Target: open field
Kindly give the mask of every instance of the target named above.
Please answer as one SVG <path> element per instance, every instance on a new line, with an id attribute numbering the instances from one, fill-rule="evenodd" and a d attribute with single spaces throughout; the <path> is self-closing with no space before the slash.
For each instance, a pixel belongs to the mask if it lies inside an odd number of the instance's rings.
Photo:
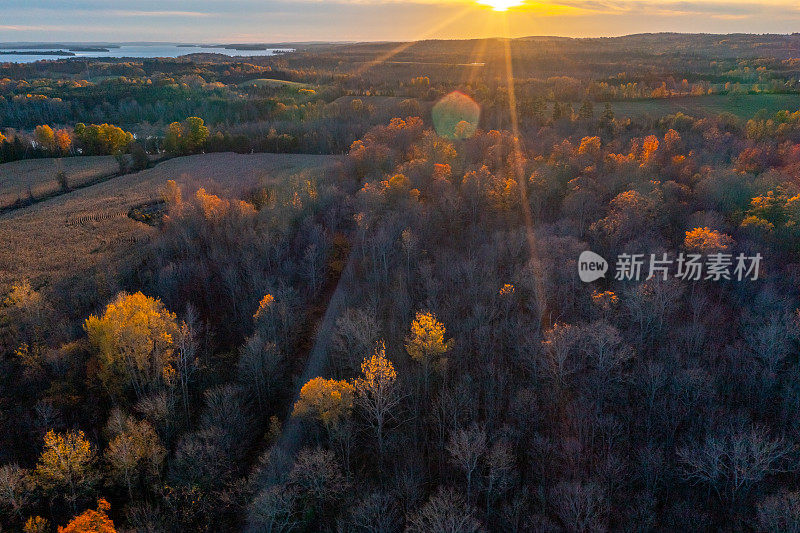
<path id="1" fill-rule="evenodd" d="M 795 111 L 800 110 L 800 94 L 755 94 L 753 95 L 713 95 L 694 97 L 684 97 L 664 99 L 653 99 L 612 102 L 612 107 L 618 117 L 641 117 L 646 115 L 661 116 L 681 112 L 688 115 L 703 116 L 728 112 L 744 119 L 752 118 L 760 110 L 764 109 L 771 114 L 783 110 Z M 596 114 L 602 112 L 602 104 L 596 104 L 595 109 Z"/>
<path id="2" fill-rule="evenodd" d="M 27 277 L 37 286 L 90 272 L 97 267 L 119 259 L 127 258 L 135 249 L 134 244 L 151 235 L 157 230 L 126 217 L 130 207 L 158 198 L 160 189 L 168 179 L 175 179 L 189 195 L 200 187 L 221 195 L 236 196 L 252 187 L 277 181 L 299 174 L 322 173 L 337 161 L 337 157 L 287 154 L 262 154 L 242 155 L 230 153 L 214 153 L 171 159 L 145 171 L 126 175 L 56 197 L 0 216 L 0 232 L 3 236 L 0 252 L 0 294 L 4 293 L 13 282 Z M 53 160 L 27 161 L 43 168 L 53 164 Z M 13 164 L 0 165 L 0 173 L 6 170 L 2 168 Z"/>
<path id="3" fill-rule="evenodd" d="M 58 191 L 61 187 L 57 180 L 57 173 L 63 170 L 66 174 L 68 185 L 72 187 L 77 187 L 101 177 L 113 174 L 118 171 L 118 164 L 113 156 L 85 156 L 79 157 L 35 159 L 17 161 L 0 165 L 0 209 L 9 205 L 20 199 L 25 199 L 32 194 L 35 198 L 51 194 Z"/>
<path id="4" fill-rule="evenodd" d="M 261 88 L 265 87 L 276 88 L 292 88 L 296 89 L 313 88 L 313 86 L 302 83 L 283 80 L 262 78 L 264 79 L 253 79 L 239 84 L 239 88 L 251 87 L 255 86 Z"/>

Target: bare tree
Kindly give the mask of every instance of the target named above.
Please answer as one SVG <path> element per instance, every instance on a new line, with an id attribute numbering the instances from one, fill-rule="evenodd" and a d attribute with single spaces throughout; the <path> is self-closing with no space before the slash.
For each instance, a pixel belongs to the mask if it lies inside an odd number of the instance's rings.
<path id="1" fill-rule="evenodd" d="M 504 441 L 498 441 L 491 446 L 486 454 L 485 461 L 487 470 L 486 477 L 486 512 L 489 518 L 493 502 L 498 498 L 512 485 L 513 481 L 515 466 L 514 456 L 510 445 Z"/>
<path id="2" fill-rule="evenodd" d="M 265 342 L 260 333 L 256 332 L 248 338 L 241 352 L 238 364 L 238 376 L 240 381 L 245 384 L 255 393 L 259 408 L 264 408 L 268 396 L 274 391 L 278 377 L 278 372 L 283 359 L 282 355 L 274 343 Z"/>
<path id="3" fill-rule="evenodd" d="M 382 492 L 372 492 L 362 499 L 352 510 L 342 530 L 365 533 L 390 533 L 398 531 L 401 521 L 394 499 Z"/>
<path id="4" fill-rule="evenodd" d="M 247 532 L 281 533 L 294 531 L 300 523 L 296 513 L 296 501 L 297 495 L 295 491 L 285 486 L 273 486 L 258 493 L 249 508 L 247 523 Z"/>
<path id="5" fill-rule="evenodd" d="M 176 342 L 177 351 L 176 358 L 176 363 L 181 392 L 182 402 L 184 410 L 185 422 L 189 424 L 189 385 L 195 372 L 199 367 L 197 356 L 198 343 L 197 339 L 198 333 L 198 325 L 199 321 L 197 313 L 193 306 L 187 304 L 185 319 L 179 327 Z"/>
<path id="6" fill-rule="evenodd" d="M 364 358 L 368 356 L 378 340 L 380 334 L 375 309 L 349 308 L 336 320 L 337 330 L 334 340 L 337 355 L 335 359 L 338 372 L 357 371 L 361 362 Z"/>
<path id="7" fill-rule="evenodd" d="M 556 323 L 552 328 L 544 333 L 544 339 L 542 343 L 546 356 L 546 369 L 559 388 L 564 386 L 568 377 L 580 370 L 581 363 L 576 354 L 576 348 L 577 340 L 575 327 L 569 324 Z"/>
<path id="8" fill-rule="evenodd" d="M 685 289 L 680 281 L 672 278 L 665 281 L 656 278 L 631 286 L 624 291 L 624 302 L 629 318 L 635 323 L 639 336 L 639 342 L 637 349 L 642 347 L 648 339 L 661 336 L 663 332 L 667 319 L 676 309 L 680 303 Z"/>
<path id="9" fill-rule="evenodd" d="M 453 463 L 465 473 L 467 481 L 467 501 L 471 502 L 471 491 L 473 476 L 478 467 L 481 458 L 486 452 L 487 448 L 486 437 L 486 430 L 478 426 L 474 426 L 468 429 L 461 429 L 452 434 L 447 449 L 451 455 Z"/>
<path id="10" fill-rule="evenodd" d="M 582 328 L 580 341 L 583 349 L 587 356 L 587 362 L 598 370 L 601 375 L 607 376 L 612 373 L 618 368 L 632 358 L 633 354 L 632 350 L 629 346 L 625 345 L 619 332 L 613 325 L 603 320 L 591 323 Z"/>
<path id="11" fill-rule="evenodd" d="M 16 514 L 21 520 L 23 517 L 23 509 L 28 504 L 31 494 L 32 484 L 27 471 L 16 464 L 9 464 L 0 467 L 0 508 L 3 508 L 10 512 Z"/>
<path id="12" fill-rule="evenodd" d="M 561 482 L 554 488 L 551 494 L 551 500 L 554 511 L 567 531 L 581 532 L 586 531 L 596 531 L 605 529 L 605 518 L 607 511 L 607 503 L 606 496 L 600 486 L 594 483 L 583 483 L 575 481 L 572 482 Z"/>
<path id="13" fill-rule="evenodd" d="M 474 510 L 466 504 L 463 498 L 451 488 L 441 488 L 416 512 L 409 517 L 409 521 L 406 531 L 408 533 L 477 533 L 485 530 L 474 515 Z"/>
<path id="14" fill-rule="evenodd" d="M 793 533 L 800 533 L 800 493 L 796 492 L 783 492 L 768 497 L 758 504 L 757 511 L 757 522 L 760 531 L 770 532 Z"/>
<path id="15" fill-rule="evenodd" d="M 733 506 L 743 498 L 754 485 L 763 480 L 766 476 L 787 471 L 789 467 L 787 461 L 793 455 L 794 447 L 781 438 L 770 438 L 764 429 L 752 428 L 745 431 L 728 431 L 720 435 L 709 434 L 704 441 L 677 451 L 684 477 L 687 481 L 704 485 L 714 492 L 721 500 Z"/>
<path id="16" fill-rule="evenodd" d="M 782 369 L 784 361 L 792 351 L 792 343 L 797 336 L 795 332 L 797 327 L 788 312 L 775 312 L 760 316 L 747 317 L 744 321 L 742 329 L 749 348 L 754 358 L 763 364 L 769 375 L 774 376 Z"/>
<path id="17" fill-rule="evenodd" d="M 307 449 L 300 451 L 289 476 L 289 486 L 294 488 L 303 499 L 313 508 L 322 513 L 347 491 L 349 485 L 333 452 L 320 449 Z"/>

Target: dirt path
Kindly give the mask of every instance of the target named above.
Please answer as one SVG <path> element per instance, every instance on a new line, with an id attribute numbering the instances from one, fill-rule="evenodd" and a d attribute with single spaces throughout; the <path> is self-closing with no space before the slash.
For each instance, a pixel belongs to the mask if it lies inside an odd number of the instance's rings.
<path id="1" fill-rule="evenodd" d="M 329 351 L 335 331 L 336 321 L 345 309 L 347 304 L 347 290 L 353 286 L 355 263 L 355 254 L 351 251 L 344 269 L 317 329 L 316 336 L 295 390 L 292 405 L 298 399 L 301 387 L 311 379 L 322 375 L 326 368 L 329 357 Z M 290 456 L 294 456 L 303 442 L 305 432 L 303 423 L 300 419 L 289 416 L 284 424 L 280 439 L 278 440 L 277 447 Z"/>

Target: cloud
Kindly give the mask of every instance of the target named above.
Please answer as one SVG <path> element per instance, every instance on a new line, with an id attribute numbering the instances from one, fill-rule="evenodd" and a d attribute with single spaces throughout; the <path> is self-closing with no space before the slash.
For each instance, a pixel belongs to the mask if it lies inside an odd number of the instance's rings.
<path id="1" fill-rule="evenodd" d="M 723 18 L 740 19 L 747 16 L 765 15 L 771 13 L 778 15 L 800 15 L 800 6 L 794 2 L 789 3 L 783 0 L 772 0 L 757 2 L 732 0 L 724 1 L 711 0 L 681 1 L 637 0 L 548 0 L 549 4 L 567 6 L 583 11 L 609 15 L 634 14 L 667 14 L 679 16 L 701 15 L 716 16 Z M 528 2 L 533 4 L 538 2 Z"/>
<path id="2" fill-rule="evenodd" d="M 129 17 L 196 17 L 200 18 L 213 16 L 211 13 L 194 11 L 150 11 L 128 10 L 111 10 L 106 12 L 112 16 Z"/>
<path id="3" fill-rule="evenodd" d="M 43 31 L 48 30 L 48 27 L 43 26 L 21 25 L 0 25 L 0 31 Z"/>
<path id="4" fill-rule="evenodd" d="M 479 5 L 478 0 L 223 0 L 139 0 L 134 4 L 103 0 L 1 0 L 0 39 L 17 40 L 24 36 L 27 40 L 170 40 L 188 42 L 411 40 L 424 36 L 438 38 L 468 38 L 500 35 L 504 31 L 498 15 Z M 796 31 L 800 20 L 800 2 L 796 0 L 525 0 L 525 5 L 507 16 L 512 35 L 604 36 L 657 31 L 789 33 Z M 450 20 L 458 11 L 466 14 L 455 23 L 433 31 L 441 21 Z"/>

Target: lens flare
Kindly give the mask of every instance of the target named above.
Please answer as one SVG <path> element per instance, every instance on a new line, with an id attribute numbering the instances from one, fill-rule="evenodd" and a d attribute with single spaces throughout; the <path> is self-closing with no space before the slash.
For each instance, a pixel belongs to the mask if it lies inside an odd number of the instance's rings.
<path id="1" fill-rule="evenodd" d="M 502 12 L 508 10 L 509 8 L 521 5 L 525 0 L 479 0 L 479 4 L 480 3 L 484 5 L 490 6 L 493 10 Z"/>
<path id="2" fill-rule="evenodd" d="M 477 130 L 480 120 L 481 108 L 471 97 L 457 91 L 442 98 L 432 109 L 432 117 L 435 130 L 440 136 L 450 139 L 466 139 L 472 137 Z"/>

